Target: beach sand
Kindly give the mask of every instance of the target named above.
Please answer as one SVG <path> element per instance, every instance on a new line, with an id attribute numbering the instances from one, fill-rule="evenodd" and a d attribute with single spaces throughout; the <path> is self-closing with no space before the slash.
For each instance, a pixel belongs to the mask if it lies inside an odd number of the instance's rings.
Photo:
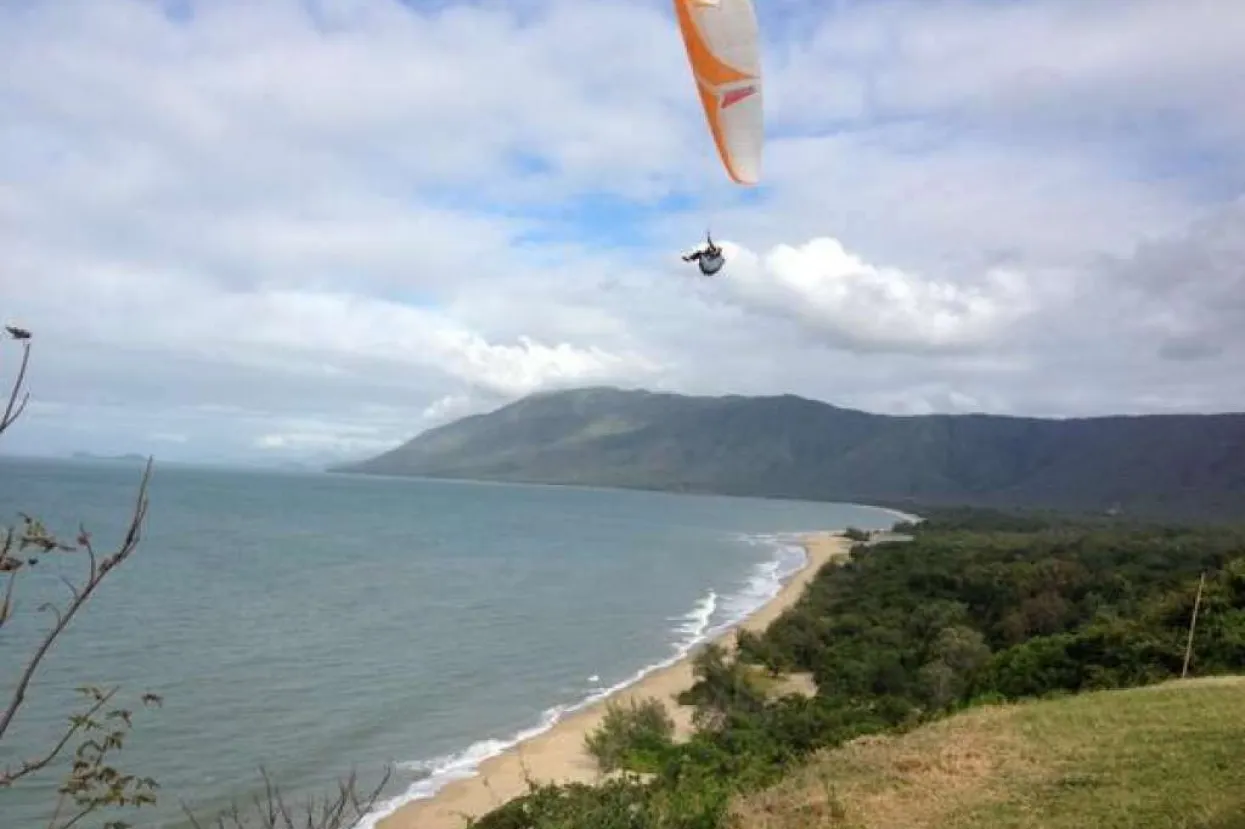
<path id="1" fill-rule="evenodd" d="M 498 756 L 482 762 L 475 777 L 451 782 L 433 797 L 406 804 L 378 823 L 378 829 L 463 829 L 467 816 L 478 817 L 527 791 L 526 776 L 537 782 L 593 782 L 601 778 L 593 759 L 584 748 L 585 737 L 598 727 L 606 711 L 605 699 L 560 721 L 549 731 L 527 740 Z M 837 531 L 802 535 L 800 542 L 807 552 L 807 565 L 791 577 L 773 599 L 737 625 L 713 640 L 731 649 L 737 629 L 760 632 L 800 597 L 805 586 L 825 563 L 847 555 L 852 544 Z M 676 704 L 675 697 L 693 684 L 692 659 L 699 647 L 687 657 L 666 668 L 651 673 L 632 686 L 607 698 L 625 705 L 654 696 L 667 703 L 681 736 L 691 731 L 691 709 Z"/>

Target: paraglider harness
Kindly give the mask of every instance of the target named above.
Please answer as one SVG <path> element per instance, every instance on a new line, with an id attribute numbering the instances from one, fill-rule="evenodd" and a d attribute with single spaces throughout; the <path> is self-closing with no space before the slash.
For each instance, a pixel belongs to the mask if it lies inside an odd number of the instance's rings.
<path id="1" fill-rule="evenodd" d="M 686 262 L 696 261 L 702 274 L 710 277 L 717 273 L 723 266 L 725 262 L 722 250 L 713 244 L 711 237 L 708 233 L 706 247 L 702 250 L 697 250 L 682 257 Z"/>

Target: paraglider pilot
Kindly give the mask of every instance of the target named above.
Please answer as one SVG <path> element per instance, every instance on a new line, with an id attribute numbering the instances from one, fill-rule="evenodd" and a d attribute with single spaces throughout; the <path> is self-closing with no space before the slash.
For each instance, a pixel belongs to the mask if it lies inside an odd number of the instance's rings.
<path id="1" fill-rule="evenodd" d="M 696 261 L 702 274 L 709 276 L 716 274 L 723 266 L 725 262 L 722 250 L 712 243 L 711 235 L 707 234 L 707 242 L 704 248 L 682 256 L 683 260 L 688 262 Z"/>

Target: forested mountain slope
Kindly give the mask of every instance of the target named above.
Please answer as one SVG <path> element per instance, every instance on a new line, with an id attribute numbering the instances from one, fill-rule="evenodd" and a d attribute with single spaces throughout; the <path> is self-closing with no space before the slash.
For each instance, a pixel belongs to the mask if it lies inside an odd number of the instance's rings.
<path id="1" fill-rule="evenodd" d="M 1118 416 L 1061 420 L 980 415 L 888 416 L 847 409 L 798 397 L 701 397 L 595 388 L 532 395 L 492 412 L 468 417 L 426 432 L 380 456 L 334 470 L 422 476 L 609 486 L 922 506 L 961 504 L 1102 511 L 1118 507 L 1131 514 L 1180 519 L 1229 518 L 1245 515 L 1245 414 Z"/>

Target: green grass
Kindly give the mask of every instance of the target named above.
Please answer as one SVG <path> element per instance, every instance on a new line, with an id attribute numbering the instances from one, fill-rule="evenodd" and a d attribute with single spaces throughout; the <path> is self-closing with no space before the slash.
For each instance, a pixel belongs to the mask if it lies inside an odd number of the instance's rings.
<path id="1" fill-rule="evenodd" d="M 1146 688 L 1091 693 L 1014 705 L 981 707 L 898 737 L 864 739 L 820 756 L 805 769 L 769 791 L 740 801 L 735 809 L 741 827 L 752 829 L 1037 829 L 1137 829 L 1245 829 L 1245 678 L 1230 677 L 1167 683 Z"/>

